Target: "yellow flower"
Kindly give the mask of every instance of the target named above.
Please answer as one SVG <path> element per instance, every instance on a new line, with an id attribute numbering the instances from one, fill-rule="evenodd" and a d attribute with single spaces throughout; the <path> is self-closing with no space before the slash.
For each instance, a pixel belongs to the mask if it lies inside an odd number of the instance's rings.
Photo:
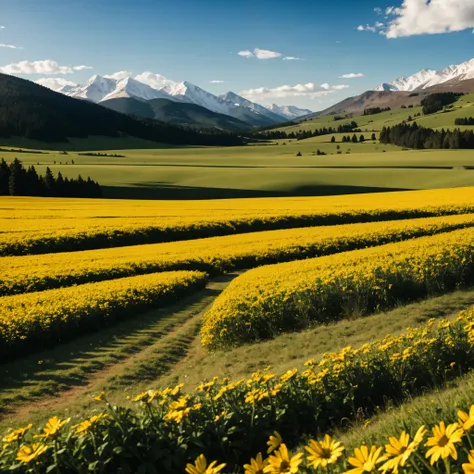
<path id="1" fill-rule="evenodd" d="M 369 451 L 368 447 L 364 445 L 354 450 L 354 457 L 350 457 L 348 460 L 349 464 L 355 468 L 345 472 L 348 474 L 362 474 L 365 472 L 374 472 L 377 470 L 376 465 L 386 460 L 385 456 L 381 456 L 382 451 L 383 447 L 377 448 L 376 446 L 372 446 Z"/>
<path id="2" fill-rule="evenodd" d="M 78 434 L 84 434 L 92 430 L 97 423 L 102 419 L 108 416 L 108 415 L 103 413 L 95 416 L 93 416 L 89 419 L 82 422 L 74 426 L 73 426 Z"/>
<path id="3" fill-rule="evenodd" d="M 106 393 L 102 391 L 101 393 L 93 398 L 93 400 L 98 401 L 104 401 L 106 399 L 105 394 Z"/>
<path id="4" fill-rule="evenodd" d="M 29 446 L 22 446 L 19 450 L 17 454 L 16 460 L 20 461 L 26 464 L 30 462 L 38 457 L 46 451 L 48 447 L 40 443 L 36 443 Z"/>
<path id="5" fill-rule="evenodd" d="M 299 466 L 302 461 L 303 453 L 299 453 L 292 457 L 289 456 L 288 450 L 285 444 L 281 444 L 278 450 L 272 455 L 268 459 L 268 465 L 265 467 L 263 472 L 267 474 L 293 474 L 299 472 Z"/>
<path id="6" fill-rule="evenodd" d="M 291 378 L 295 376 L 298 370 L 295 368 L 293 369 L 288 371 L 280 377 L 280 380 L 284 383 L 291 379 Z"/>
<path id="7" fill-rule="evenodd" d="M 469 455 L 468 458 L 469 463 L 466 463 L 462 464 L 462 468 L 465 474 L 474 474 L 474 450 L 471 450 Z"/>
<path id="8" fill-rule="evenodd" d="M 20 440 L 21 440 L 26 433 L 28 431 L 32 428 L 33 424 L 30 424 L 25 427 L 12 431 L 5 436 L 2 440 L 4 442 L 9 444 L 15 441 Z"/>
<path id="9" fill-rule="evenodd" d="M 474 405 L 472 405 L 469 410 L 469 414 L 468 414 L 463 411 L 458 411 L 458 416 L 459 418 L 458 423 L 463 430 L 467 431 L 471 429 L 474 425 Z"/>
<path id="10" fill-rule="evenodd" d="M 457 423 L 451 424 L 446 427 L 444 421 L 432 428 L 433 436 L 429 438 L 425 446 L 431 447 L 426 454 L 426 458 L 431 457 L 430 464 L 432 465 L 438 461 L 440 457 L 444 460 L 450 456 L 456 460 L 457 458 L 457 452 L 454 445 L 460 442 L 464 432 Z"/>
<path id="11" fill-rule="evenodd" d="M 217 462 L 213 461 L 208 467 L 207 461 L 204 455 L 201 454 L 195 461 L 194 465 L 192 464 L 187 464 L 186 469 L 187 474 L 217 474 L 227 465 L 223 464 L 216 466 Z"/>
<path id="12" fill-rule="evenodd" d="M 60 420 L 57 416 L 53 416 L 55 417 L 50 418 L 47 423 L 44 429 L 42 434 L 36 435 L 35 434 L 35 438 L 52 438 L 56 436 L 59 432 L 62 427 L 70 421 L 70 418 L 64 420 Z"/>
<path id="13" fill-rule="evenodd" d="M 267 463 L 263 458 L 262 453 L 258 453 L 257 457 L 250 460 L 250 464 L 246 464 L 243 466 L 245 471 L 244 470 L 244 474 L 262 474 L 264 473 L 264 469 Z"/>
<path id="14" fill-rule="evenodd" d="M 335 442 L 327 433 L 321 442 L 313 440 L 310 441 L 309 445 L 305 447 L 306 451 L 311 455 L 308 456 L 309 466 L 316 469 L 320 466 L 326 468 L 328 464 L 334 464 L 340 456 L 342 456 L 344 449 L 341 442 Z"/>
<path id="15" fill-rule="evenodd" d="M 280 435 L 276 430 L 273 435 L 271 435 L 267 444 L 269 447 L 267 451 L 267 455 L 271 453 L 279 447 L 282 443 L 282 439 Z"/>
<path id="16" fill-rule="evenodd" d="M 410 444 L 410 437 L 404 430 L 401 434 L 399 439 L 392 437 L 389 438 L 389 444 L 386 445 L 386 457 L 391 458 L 379 469 L 384 472 L 389 470 L 396 474 L 399 467 L 404 467 L 406 463 L 423 439 L 423 438 L 426 433 L 425 427 L 423 426 L 418 429 L 412 442 Z"/>

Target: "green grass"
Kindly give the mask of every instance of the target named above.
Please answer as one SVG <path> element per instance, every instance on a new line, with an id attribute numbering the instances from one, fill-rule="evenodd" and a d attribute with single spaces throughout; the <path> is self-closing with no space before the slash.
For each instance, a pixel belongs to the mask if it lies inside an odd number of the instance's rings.
<path id="1" fill-rule="evenodd" d="M 474 304 L 474 289 L 460 291 L 395 309 L 390 312 L 355 320 L 351 320 L 306 331 L 282 336 L 274 340 L 225 352 L 211 353 L 201 347 L 197 333 L 202 313 L 235 275 L 230 275 L 216 280 L 204 291 L 164 310 L 148 313 L 118 326 L 47 351 L 36 357 L 28 357 L 2 366 L 0 373 L 0 409 L 5 413 L 0 423 L 0 430 L 32 420 L 40 422 L 53 414 L 71 413 L 79 415 L 96 407 L 90 397 L 105 389 L 110 400 L 117 403 L 126 404 L 126 394 L 135 395 L 146 389 L 182 382 L 190 388 L 215 375 L 237 379 L 269 365 L 278 373 L 300 366 L 309 358 L 320 358 L 324 352 L 336 351 L 347 345 L 356 347 L 373 340 L 382 338 L 388 333 L 399 334 L 408 326 L 414 327 L 421 325 L 431 318 L 453 317 L 462 309 Z"/>
<path id="2" fill-rule="evenodd" d="M 474 185 L 474 174 L 462 168 L 474 166 L 471 150 L 455 150 L 403 151 L 400 147 L 385 145 L 370 140 L 383 126 L 394 125 L 422 111 L 420 107 L 399 109 L 374 115 L 355 117 L 365 138 L 365 143 L 341 143 L 343 134 L 335 134 L 338 143 L 330 143 L 332 134 L 304 140 L 278 140 L 272 144 L 241 147 L 199 147 L 171 148 L 132 138 L 114 139 L 103 137 L 92 137 L 86 140 L 75 139 L 69 144 L 46 144 L 25 140 L 0 140 L 0 148 L 18 146 L 33 150 L 43 150 L 47 153 L 15 153 L 0 151 L 0 157 L 12 162 L 16 155 L 27 165 L 35 165 L 42 174 L 48 165 L 54 172 L 61 171 L 66 177 L 89 176 L 103 185 L 105 196 L 114 198 L 187 199 L 301 195 L 323 195 L 383 191 L 467 186 Z M 454 120 L 459 117 L 474 116 L 474 93 L 461 98 L 449 113 L 439 113 L 415 119 L 421 125 L 438 128 L 454 128 Z M 332 115 L 285 128 L 286 131 L 312 129 L 338 125 L 347 121 L 335 121 Z M 124 158 L 78 156 L 78 150 L 97 150 L 109 154 L 120 153 Z M 318 149 L 327 156 L 315 156 Z M 57 150 L 67 149 L 69 154 L 62 154 Z"/>
<path id="3" fill-rule="evenodd" d="M 472 151 L 468 150 L 447 151 L 443 150 L 415 151 L 402 151 L 397 147 L 369 142 L 358 144 L 329 143 L 327 136 L 313 139 L 277 145 L 224 148 L 202 148 L 135 150 L 106 150 L 105 152 L 124 154 L 126 158 L 98 157 L 86 157 L 71 153 L 64 155 L 52 152 L 48 154 L 24 154 L 18 155 L 25 165 L 34 164 L 42 174 L 48 165 L 54 172 L 61 171 L 66 177 L 88 176 L 104 185 L 105 197 L 196 199 L 209 198 L 341 194 L 380 191 L 468 186 L 474 185 L 474 174 L 462 168 L 473 166 Z M 12 161 L 16 154 L 0 152 L 0 157 Z M 314 156 L 317 149 L 326 152 L 327 156 Z M 298 152 L 303 153 L 301 157 L 296 156 Z"/>

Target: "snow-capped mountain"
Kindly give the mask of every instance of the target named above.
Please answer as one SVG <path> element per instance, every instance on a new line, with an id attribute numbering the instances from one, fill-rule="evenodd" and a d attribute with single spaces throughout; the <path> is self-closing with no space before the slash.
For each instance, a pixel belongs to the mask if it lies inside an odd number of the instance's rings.
<path id="1" fill-rule="evenodd" d="M 245 122 L 254 126 L 267 126 L 284 121 L 287 117 L 267 109 L 231 92 L 221 96 L 217 96 L 187 81 L 177 83 L 166 79 L 162 76 L 149 73 L 133 77 L 128 77 L 121 79 L 109 77 L 94 76 L 84 84 L 73 87 L 66 86 L 58 91 L 66 95 L 99 103 L 116 99 L 135 99 L 145 102 L 155 99 L 167 99 L 173 102 L 183 102 L 198 105 L 216 113 L 227 115 Z M 151 74 L 153 81 L 149 80 Z"/>
<path id="2" fill-rule="evenodd" d="M 231 103 L 217 96 L 204 90 L 197 86 L 186 81 L 184 81 L 172 86 L 168 86 L 162 89 L 175 99 L 179 99 L 186 102 L 195 104 L 206 108 L 211 111 L 228 115 L 232 115 L 233 109 L 236 107 Z"/>
<path id="3" fill-rule="evenodd" d="M 116 82 L 114 90 L 101 99 L 101 102 L 108 100 L 120 98 L 134 98 L 146 101 L 159 98 L 169 98 L 169 94 L 164 91 L 155 89 L 132 78 L 126 78 Z"/>
<path id="4" fill-rule="evenodd" d="M 228 93 L 218 96 L 225 101 L 232 103 L 234 106 L 247 108 L 260 115 L 276 121 L 280 120 L 282 116 L 281 114 L 275 114 L 274 111 L 270 110 L 266 107 L 252 102 L 247 99 L 232 92 L 228 92 Z"/>
<path id="5" fill-rule="evenodd" d="M 278 106 L 276 103 L 271 105 L 266 105 L 266 109 L 278 115 L 288 119 L 293 119 L 307 115 L 313 113 L 313 111 L 306 109 L 302 109 L 295 106 Z"/>
<path id="6" fill-rule="evenodd" d="M 379 91 L 411 91 L 423 89 L 448 82 L 458 82 L 469 79 L 474 79 L 474 58 L 458 65 L 452 65 L 442 70 L 438 71 L 429 69 L 425 69 L 418 72 L 411 76 L 405 77 L 401 77 L 391 82 L 381 84 L 374 90 Z"/>
<path id="7" fill-rule="evenodd" d="M 101 101 L 115 90 L 117 85 L 117 80 L 105 78 L 97 75 L 95 75 L 85 83 L 74 88 L 64 93 L 72 97 L 89 100 L 89 101 L 97 103 Z"/>

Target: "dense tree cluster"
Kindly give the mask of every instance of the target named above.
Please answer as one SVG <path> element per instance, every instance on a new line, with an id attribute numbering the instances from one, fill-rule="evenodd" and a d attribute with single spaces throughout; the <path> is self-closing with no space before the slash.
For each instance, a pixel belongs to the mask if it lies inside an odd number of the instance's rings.
<path id="1" fill-rule="evenodd" d="M 16 158 L 9 166 L 3 158 L 0 162 L 0 195 L 25 196 L 77 197 L 83 197 L 94 198 L 103 196 L 100 185 L 89 177 L 85 180 L 80 176 L 76 179 L 63 178 L 60 171 L 56 178 L 48 166 L 44 176 L 39 175 L 33 165 L 27 168 Z"/>
<path id="2" fill-rule="evenodd" d="M 420 101 L 423 108 L 423 114 L 426 115 L 435 113 L 443 109 L 447 105 L 451 104 L 457 101 L 463 94 L 455 92 L 447 92 L 443 93 L 437 93 L 429 95 Z"/>
<path id="3" fill-rule="evenodd" d="M 474 149 L 474 131 L 470 130 L 462 131 L 458 129 L 450 130 L 435 130 L 418 126 L 416 122 L 410 124 L 404 123 L 391 127 L 383 127 L 380 136 L 380 143 L 392 144 L 409 148 L 420 149 Z"/>
<path id="4" fill-rule="evenodd" d="M 459 118 L 455 119 L 455 125 L 460 125 L 464 126 L 469 125 L 474 125 L 474 118 L 472 117 L 468 117 L 470 118 Z"/>
<path id="5" fill-rule="evenodd" d="M 245 140 L 237 134 L 218 130 L 196 130 L 145 118 L 128 116 L 87 101 L 75 99 L 54 92 L 37 84 L 16 77 L 0 74 L 0 137 L 7 138 L 17 136 L 47 142 L 67 142 L 69 138 L 85 138 L 92 135 L 112 137 L 131 136 L 156 142 L 183 145 L 189 144 L 200 145 L 219 145 L 223 146 L 244 144 Z"/>
<path id="6" fill-rule="evenodd" d="M 350 123 L 342 124 L 337 127 L 326 127 L 314 130 L 302 130 L 294 131 L 289 133 L 281 130 L 271 130 L 253 134 L 254 137 L 262 138 L 263 137 L 273 140 L 280 139 L 292 139 L 301 140 L 309 138 L 337 133 L 344 133 L 351 132 L 358 127 L 357 122 L 353 121 Z"/>
<path id="7" fill-rule="evenodd" d="M 382 107 L 373 107 L 371 108 L 366 108 L 363 113 L 364 116 L 373 115 L 388 111 L 392 110 L 391 109 L 390 107 L 380 108 Z"/>

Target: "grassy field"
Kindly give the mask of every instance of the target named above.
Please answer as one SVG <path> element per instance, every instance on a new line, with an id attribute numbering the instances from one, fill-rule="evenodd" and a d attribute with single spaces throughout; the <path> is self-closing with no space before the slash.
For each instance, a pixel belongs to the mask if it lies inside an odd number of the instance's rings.
<path id="1" fill-rule="evenodd" d="M 96 137 L 85 140 L 73 139 L 70 144 L 41 144 L 32 140 L 0 140 L 0 156 L 9 162 L 18 156 L 25 165 L 35 165 L 42 175 L 47 167 L 68 177 L 89 176 L 103 185 L 105 197 L 140 199 L 202 199 L 244 197 L 349 194 L 364 192 L 452 187 L 474 185 L 474 179 L 469 169 L 474 163 L 472 152 L 467 150 L 445 151 L 440 150 L 418 151 L 403 150 L 399 147 L 381 144 L 371 140 L 373 132 L 377 138 L 382 127 L 394 125 L 421 112 L 420 106 L 412 109 L 398 109 L 375 115 L 355 117 L 366 143 L 342 143 L 342 134 L 335 134 L 337 143 L 331 143 L 331 136 L 322 136 L 300 141 L 292 140 L 278 140 L 270 144 L 223 148 L 190 147 L 186 148 L 161 147 L 146 141 L 131 138 L 115 139 Z M 437 128 L 454 128 L 454 118 L 474 116 L 474 93 L 461 98 L 449 112 L 417 117 L 416 121 L 421 125 Z M 345 121 L 335 122 L 331 115 L 284 128 L 287 132 L 338 125 Z M 124 155 L 120 158 L 78 155 L 85 151 Z M 24 149 L 32 153 L 15 153 L 6 149 Z M 317 157 L 317 150 L 327 155 Z"/>
<path id="2" fill-rule="evenodd" d="M 368 142 L 360 144 L 331 144 L 326 136 L 313 139 L 277 145 L 206 149 L 200 148 L 149 150 L 118 150 L 125 158 L 80 156 L 76 154 L 62 155 L 52 152 L 45 154 L 22 154 L 18 156 L 25 165 L 34 165 L 42 175 L 47 167 L 68 177 L 89 176 L 103 185 L 105 197 L 140 199 L 203 199 L 241 197 L 344 194 L 365 192 L 453 187 L 474 185 L 474 176 L 469 168 L 474 166 L 473 152 L 466 150 L 402 151 L 399 147 Z M 15 153 L 0 153 L 8 162 L 14 159 Z M 315 156 L 317 150 L 324 152 L 327 156 Z"/>

